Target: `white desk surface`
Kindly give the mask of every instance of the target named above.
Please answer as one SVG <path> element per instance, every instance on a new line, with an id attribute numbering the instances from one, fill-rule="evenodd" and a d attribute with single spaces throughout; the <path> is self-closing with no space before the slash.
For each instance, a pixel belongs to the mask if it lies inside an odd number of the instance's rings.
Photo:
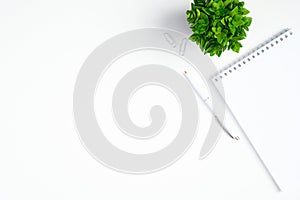
<path id="1" fill-rule="evenodd" d="M 244 141 L 236 142 L 223 135 L 214 151 L 205 160 L 197 160 L 200 149 L 206 135 L 200 130 L 195 142 L 185 155 L 173 165 L 162 171 L 153 174 L 136 176 L 114 172 L 94 160 L 81 145 L 74 126 L 72 111 L 72 96 L 75 79 L 82 64 L 91 51 L 107 39 L 122 32 L 138 28 L 153 27 L 170 28 L 187 34 L 191 33 L 185 20 L 185 11 L 190 8 L 190 1 L 152 0 L 135 0 L 95 1 L 62 0 L 44 1 L 33 0 L 27 1 L 16 0 L 8 1 L 0 0 L 0 85 L 1 90 L 0 121 L 0 199 L 10 200 L 25 199 L 129 199 L 133 200 L 144 199 L 202 199 L 213 200 L 256 199 L 275 200 L 286 199 L 293 200 L 300 199 L 300 193 L 289 194 L 278 192 L 252 152 Z M 300 30 L 299 21 L 299 2 L 295 0 L 280 1 L 276 0 L 254 1 L 247 0 L 245 5 L 251 12 L 253 23 L 247 39 L 243 41 L 244 47 L 239 54 L 227 52 L 220 58 L 211 58 L 217 67 L 221 68 L 283 28 L 290 27 L 296 31 Z"/>

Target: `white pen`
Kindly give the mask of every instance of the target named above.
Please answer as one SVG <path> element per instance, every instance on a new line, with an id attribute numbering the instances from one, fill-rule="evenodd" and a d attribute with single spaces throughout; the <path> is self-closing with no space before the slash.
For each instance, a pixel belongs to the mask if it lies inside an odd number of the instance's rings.
<path id="1" fill-rule="evenodd" d="M 211 107 L 207 104 L 202 96 L 196 88 L 192 83 L 190 79 L 189 79 L 187 75 L 187 71 L 184 71 L 183 75 L 184 75 L 185 79 L 186 78 L 190 85 L 197 95 L 203 102 L 205 106 L 213 116 L 220 126 L 232 139 L 239 140 L 239 137 L 237 136 L 233 136 L 222 123 L 220 119 L 218 117 L 213 111 Z"/>

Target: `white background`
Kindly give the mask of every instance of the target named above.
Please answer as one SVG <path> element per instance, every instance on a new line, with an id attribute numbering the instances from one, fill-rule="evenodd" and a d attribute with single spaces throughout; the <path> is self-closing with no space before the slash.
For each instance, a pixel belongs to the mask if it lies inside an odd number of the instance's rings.
<path id="1" fill-rule="evenodd" d="M 40 1 L 36 0 L 26 1 L 8 1 L 0 0 L 0 7 L 0 129 L 0 199 L 6 200 L 27 199 L 147 199 L 161 198 L 180 199 L 300 199 L 300 194 L 279 193 L 245 141 L 236 142 L 226 137 L 222 137 L 213 153 L 204 160 L 198 160 L 200 149 L 205 137 L 209 115 L 201 114 L 204 123 L 200 123 L 199 132 L 195 142 L 186 154 L 177 162 L 165 170 L 152 174 L 138 176 L 118 173 L 101 165 L 90 156 L 81 144 L 73 122 L 72 99 L 73 87 L 80 67 L 91 51 L 107 39 L 122 32 L 138 28 L 151 27 L 170 28 L 187 34 L 191 33 L 185 20 L 185 11 L 190 8 L 190 1 L 160 0 L 71 1 L 66 0 Z M 243 41 L 244 47 L 239 54 L 227 52 L 220 58 L 212 58 L 218 68 L 222 68 L 233 60 L 283 28 L 290 27 L 299 31 L 297 24 L 299 2 L 294 0 L 282 1 L 266 0 L 264 1 L 246 1 L 246 6 L 251 12 L 253 23 L 247 39 Z M 138 109 L 131 108 L 131 116 L 142 116 Z M 142 96 L 146 100 L 148 95 L 145 91 Z M 146 116 L 140 120 L 147 124 Z"/>

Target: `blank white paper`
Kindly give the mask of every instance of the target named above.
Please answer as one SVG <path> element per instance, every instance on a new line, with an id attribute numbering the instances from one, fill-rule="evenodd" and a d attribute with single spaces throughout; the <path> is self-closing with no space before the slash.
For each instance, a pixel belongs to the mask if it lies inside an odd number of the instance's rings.
<path id="1" fill-rule="evenodd" d="M 283 191 L 300 189 L 300 68 L 299 64 L 300 56 L 300 41 L 295 32 L 289 30 L 271 41 L 267 44 L 221 73 L 212 79 L 218 89 L 222 83 L 225 91 L 224 99 L 229 108 L 252 143 L 279 186 Z"/>

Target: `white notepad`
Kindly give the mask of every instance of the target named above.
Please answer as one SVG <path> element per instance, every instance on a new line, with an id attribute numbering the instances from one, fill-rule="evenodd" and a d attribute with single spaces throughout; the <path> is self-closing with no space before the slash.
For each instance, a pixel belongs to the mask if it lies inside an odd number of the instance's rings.
<path id="1" fill-rule="evenodd" d="M 282 191 L 300 189 L 300 64 L 300 42 L 299 35 L 291 30 L 285 30 L 271 39 L 265 44 L 232 65 L 212 78 L 212 80 L 218 89 L 222 83 L 225 90 L 224 99 L 229 108 L 252 143 Z"/>

